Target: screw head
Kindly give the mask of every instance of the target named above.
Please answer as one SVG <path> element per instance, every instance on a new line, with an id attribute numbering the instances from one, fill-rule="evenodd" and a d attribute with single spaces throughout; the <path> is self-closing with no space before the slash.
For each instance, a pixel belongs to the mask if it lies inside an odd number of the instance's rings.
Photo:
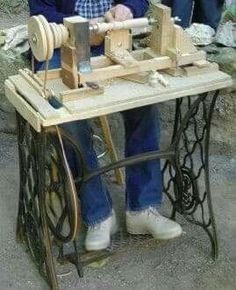
<path id="1" fill-rule="evenodd" d="M 32 38 L 32 42 L 33 44 L 37 44 L 37 38 L 35 34 L 34 34 Z"/>

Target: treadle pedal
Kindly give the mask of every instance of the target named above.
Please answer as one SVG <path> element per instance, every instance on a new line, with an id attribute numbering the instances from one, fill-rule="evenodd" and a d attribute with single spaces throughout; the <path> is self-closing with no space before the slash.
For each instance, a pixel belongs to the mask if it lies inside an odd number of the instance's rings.
<path id="1" fill-rule="evenodd" d="M 131 235 L 126 232 L 122 231 L 119 232 L 112 236 L 112 238 L 110 247 L 104 250 L 87 252 L 83 249 L 80 253 L 80 261 L 82 266 L 87 266 L 93 263 L 95 263 L 103 260 L 113 255 L 118 254 L 127 249 L 127 247 L 134 247 L 137 243 L 140 247 L 140 245 L 145 244 L 150 241 L 154 241 L 155 240 L 152 236 L 148 235 Z M 68 253 L 56 260 L 62 265 L 64 265 L 67 263 L 75 264 L 74 262 L 76 258 L 76 254 L 74 253 Z M 81 248 L 80 246 L 79 244 L 79 248 Z"/>
<path id="2" fill-rule="evenodd" d="M 149 241 L 153 241 L 154 239 L 152 236 L 148 235 L 132 235 L 124 231 L 121 231 L 117 233 L 112 237 L 111 245 L 108 249 L 115 254 L 126 249 L 131 246 L 132 247 L 136 245 L 137 244 L 141 245 L 148 242 Z"/>

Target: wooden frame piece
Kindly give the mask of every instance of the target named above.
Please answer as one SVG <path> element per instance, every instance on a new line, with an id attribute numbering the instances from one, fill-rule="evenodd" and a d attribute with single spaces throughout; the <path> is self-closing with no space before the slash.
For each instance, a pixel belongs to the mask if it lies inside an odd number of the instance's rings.
<path id="1" fill-rule="evenodd" d="M 24 99 L 19 97 L 15 88 L 15 85 L 10 80 L 6 80 L 5 83 L 5 94 L 10 102 L 26 121 L 27 120 L 34 129 L 37 132 L 41 132 L 42 127 L 41 126 L 41 119 L 40 114 L 33 109 L 31 105 L 27 103 Z"/>

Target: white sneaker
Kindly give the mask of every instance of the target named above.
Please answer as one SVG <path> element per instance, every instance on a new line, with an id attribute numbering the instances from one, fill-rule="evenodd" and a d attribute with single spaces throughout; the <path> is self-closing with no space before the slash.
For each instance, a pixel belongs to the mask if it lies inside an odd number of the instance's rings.
<path id="1" fill-rule="evenodd" d="M 115 234 L 118 230 L 118 226 L 115 213 L 113 209 L 112 211 L 112 215 L 108 218 L 102 222 L 93 226 L 89 226 L 88 228 L 86 237 L 85 242 L 85 247 L 87 251 L 92 251 L 106 249 L 110 244 L 111 239 L 111 235 Z"/>
<path id="2" fill-rule="evenodd" d="M 142 211 L 126 211 L 126 219 L 127 231 L 131 234 L 150 234 L 156 239 L 165 240 L 174 238 L 179 236 L 182 234 L 182 230 L 181 226 L 177 223 L 159 214 L 155 208 L 151 207 L 147 209 Z"/>

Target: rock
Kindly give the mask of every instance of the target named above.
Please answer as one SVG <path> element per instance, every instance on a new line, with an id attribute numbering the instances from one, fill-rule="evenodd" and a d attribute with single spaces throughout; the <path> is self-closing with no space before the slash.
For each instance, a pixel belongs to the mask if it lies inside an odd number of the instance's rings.
<path id="1" fill-rule="evenodd" d="M 17 74 L 17 73 L 20 68 L 24 68 L 29 66 L 29 63 L 26 57 L 22 55 L 19 55 L 11 51 L 4 51 L 0 49 L 0 61 L 1 65 L 0 74 L 0 131 L 7 132 L 14 132 L 15 130 L 15 115 L 13 106 L 10 104 L 5 96 L 4 86 L 4 82 L 10 75 L 14 75 Z"/>
<path id="2" fill-rule="evenodd" d="M 3 32 L 5 36 L 4 46 L 1 48 L 6 51 L 10 50 L 17 51 L 18 51 L 19 54 L 21 54 L 29 50 L 28 37 L 28 33 L 27 26 L 25 25 L 20 25 L 4 30 L 3 31 Z"/>
<path id="3" fill-rule="evenodd" d="M 208 45 L 212 43 L 214 39 L 215 31 L 214 29 L 207 25 L 197 23 L 193 23 L 189 28 L 185 29 L 185 30 L 195 45 Z"/>
<path id="4" fill-rule="evenodd" d="M 6 36 L 4 31 L 0 30 L 0 45 L 1 47 L 4 43 L 5 45 L 5 42 Z"/>
<path id="5" fill-rule="evenodd" d="M 0 11 L 7 14 L 18 14 L 24 11 L 28 10 L 28 4 L 26 0 L 12 0 L 10 1 L 0 0 Z"/>
<path id="6" fill-rule="evenodd" d="M 219 64 L 221 70 L 227 73 L 236 79 L 236 51 L 234 48 L 224 47 L 220 47 L 213 44 L 214 45 L 207 46 L 203 48 L 207 53 L 207 59 L 210 61 L 215 62 Z"/>
<path id="7" fill-rule="evenodd" d="M 215 42 L 229 47 L 236 47 L 236 23 L 234 23 L 230 21 L 228 21 L 228 22 L 220 24 L 219 29 L 218 27 L 217 33 L 215 37 Z"/>
<path id="8" fill-rule="evenodd" d="M 233 3 L 229 3 L 227 4 L 226 2 L 226 8 L 224 12 L 223 13 L 222 18 L 223 22 L 232 21 L 232 22 L 236 22 L 236 3 L 235 3 L 231 2 Z"/>

